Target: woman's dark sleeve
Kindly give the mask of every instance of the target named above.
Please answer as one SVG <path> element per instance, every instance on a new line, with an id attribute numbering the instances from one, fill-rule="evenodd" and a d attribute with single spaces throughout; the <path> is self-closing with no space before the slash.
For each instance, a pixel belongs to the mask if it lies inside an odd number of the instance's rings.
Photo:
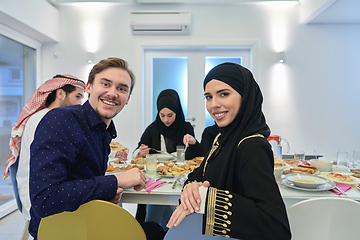
<path id="1" fill-rule="evenodd" d="M 156 138 L 160 136 L 158 134 L 155 130 L 154 122 L 147 127 L 141 137 L 137 147 L 134 151 L 138 149 L 141 145 L 142 144 L 144 144 L 150 147 L 160 150 L 160 139 L 159 141 L 155 141 Z M 150 149 L 150 154 L 155 154 L 156 152 L 157 151 L 151 150 Z"/>
<path id="2" fill-rule="evenodd" d="M 207 155 L 210 151 L 212 147 L 213 142 L 216 136 L 211 135 L 207 128 L 203 131 L 201 141 L 201 145 L 203 149 L 203 156 Z"/>
<path id="3" fill-rule="evenodd" d="M 193 145 L 189 145 L 186 152 L 185 153 L 185 159 L 187 159 L 187 160 L 195 158 L 195 157 L 204 156 L 203 153 L 203 149 L 199 142 L 197 141 L 195 136 L 194 129 L 190 123 L 186 122 L 185 126 L 183 127 L 185 128 L 184 135 L 189 134 L 195 138 L 196 142 L 197 143 Z"/>
<path id="4" fill-rule="evenodd" d="M 272 155 L 269 147 L 262 144 L 264 146 L 250 146 L 245 140 L 236 154 L 237 158 L 246 163 L 239 165 L 238 180 L 233 184 L 241 184 L 243 189 L 241 194 L 232 192 L 226 189 L 218 189 L 213 187 L 209 187 L 207 196 L 203 227 L 203 233 L 207 235 L 217 235 L 230 237 L 240 239 L 256 240 L 263 239 L 269 239 L 286 240 L 291 239 L 291 235 L 286 210 L 276 182 L 273 175 Z"/>

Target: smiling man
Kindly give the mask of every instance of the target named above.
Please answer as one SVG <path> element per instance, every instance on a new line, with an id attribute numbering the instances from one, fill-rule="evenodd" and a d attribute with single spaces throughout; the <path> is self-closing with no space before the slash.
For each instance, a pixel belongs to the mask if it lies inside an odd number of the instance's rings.
<path id="1" fill-rule="evenodd" d="M 46 114 L 41 121 L 35 133 L 34 140 L 31 146 L 30 175 L 31 222 L 29 228 L 30 234 L 36 239 L 39 225 L 41 218 L 65 211 L 75 211 L 80 205 L 95 199 L 105 200 L 115 203 L 119 202 L 124 188 L 132 187 L 136 190 L 141 190 L 145 185 L 146 178 L 143 172 L 136 168 L 120 174 L 104 176 L 110 151 L 110 142 L 117 134 L 112 120 L 124 107 L 128 102 L 135 83 L 135 78 L 133 74 L 128 68 L 127 62 L 118 58 L 108 58 L 97 63 L 90 72 L 85 91 L 89 94 L 89 99 L 82 105 L 73 106 L 55 109 Z M 164 232 L 160 232 L 160 237 L 151 239 L 161 239 Z M 144 226 L 145 234 L 148 235 Z"/>

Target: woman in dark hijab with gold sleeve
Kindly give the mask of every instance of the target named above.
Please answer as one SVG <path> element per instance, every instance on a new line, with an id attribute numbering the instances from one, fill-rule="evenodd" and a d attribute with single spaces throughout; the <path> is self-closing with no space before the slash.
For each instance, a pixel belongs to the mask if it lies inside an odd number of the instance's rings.
<path id="1" fill-rule="evenodd" d="M 206 108 L 219 127 L 220 132 L 216 138 L 210 152 L 200 166 L 189 175 L 181 196 L 181 203 L 174 212 L 167 226 L 171 227 L 176 226 L 188 215 L 193 213 L 205 204 L 203 222 L 203 234 L 225 236 L 245 240 L 275 239 L 280 240 L 286 240 L 291 239 L 291 235 L 286 210 L 273 173 L 274 162 L 273 153 L 267 139 L 271 131 L 266 123 L 261 107 L 263 99 L 260 89 L 249 70 L 239 65 L 232 63 L 223 63 L 213 68 L 206 77 L 203 83 L 206 101 Z"/>

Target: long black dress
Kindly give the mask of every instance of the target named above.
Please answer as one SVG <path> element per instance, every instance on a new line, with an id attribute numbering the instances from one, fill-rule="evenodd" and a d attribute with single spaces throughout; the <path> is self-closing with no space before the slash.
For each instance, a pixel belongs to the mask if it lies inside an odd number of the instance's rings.
<path id="1" fill-rule="evenodd" d="M 202 163 L 193 173 L 189 174 L 186 184 L 195 181 L 201 182 L 210 181 L 207 197 L 203 225 L 203 234 L 210 235 L 218 235 L 247 240 L 271 239 L 284 240 L 291 239 L 291 235 L 285 207 L 273 174 L 274 159 L 271 147 L 266 138 L 271 134 L 261 109 L 262 100 L 262 94 L 250 71 L 237 64 L 225 63 L 217 66 L 210 71 L 204 81 L 204 90 L 207 83 L 214 79 L 221 81 L 229 85 L 242 96 L 240 108 L 237 116 L 228 126 L 220 128 L 220 133 L 217 137 L 209 154 Z"/>

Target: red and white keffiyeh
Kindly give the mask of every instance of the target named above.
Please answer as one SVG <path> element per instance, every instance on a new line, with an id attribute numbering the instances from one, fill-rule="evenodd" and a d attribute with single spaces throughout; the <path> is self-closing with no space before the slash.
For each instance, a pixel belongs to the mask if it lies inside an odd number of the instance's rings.
<path id="1" fill-rule="evenodd" d="M 39 87 L 34 93 L 21 111 L 19 116 L 12 129 L 10 141 L 9 145 L 10 149 L 10 152 L 6 162 L 3 177 L 5 180 L 10 176 L 9 167 L 16 162 L 20 152 L 21 140 L 26 123 L 31 116 L 35 113 L 45 108 L 46 106 L 46 100 L 49 94 L 53 91 L 62 87 L 66 85 L 73 85 L 79 87 L 81 87 L 85 89 L 85 85 L 83 81 L 71 75 L 56 75 L 53 79 L 48 80 Z"/>

